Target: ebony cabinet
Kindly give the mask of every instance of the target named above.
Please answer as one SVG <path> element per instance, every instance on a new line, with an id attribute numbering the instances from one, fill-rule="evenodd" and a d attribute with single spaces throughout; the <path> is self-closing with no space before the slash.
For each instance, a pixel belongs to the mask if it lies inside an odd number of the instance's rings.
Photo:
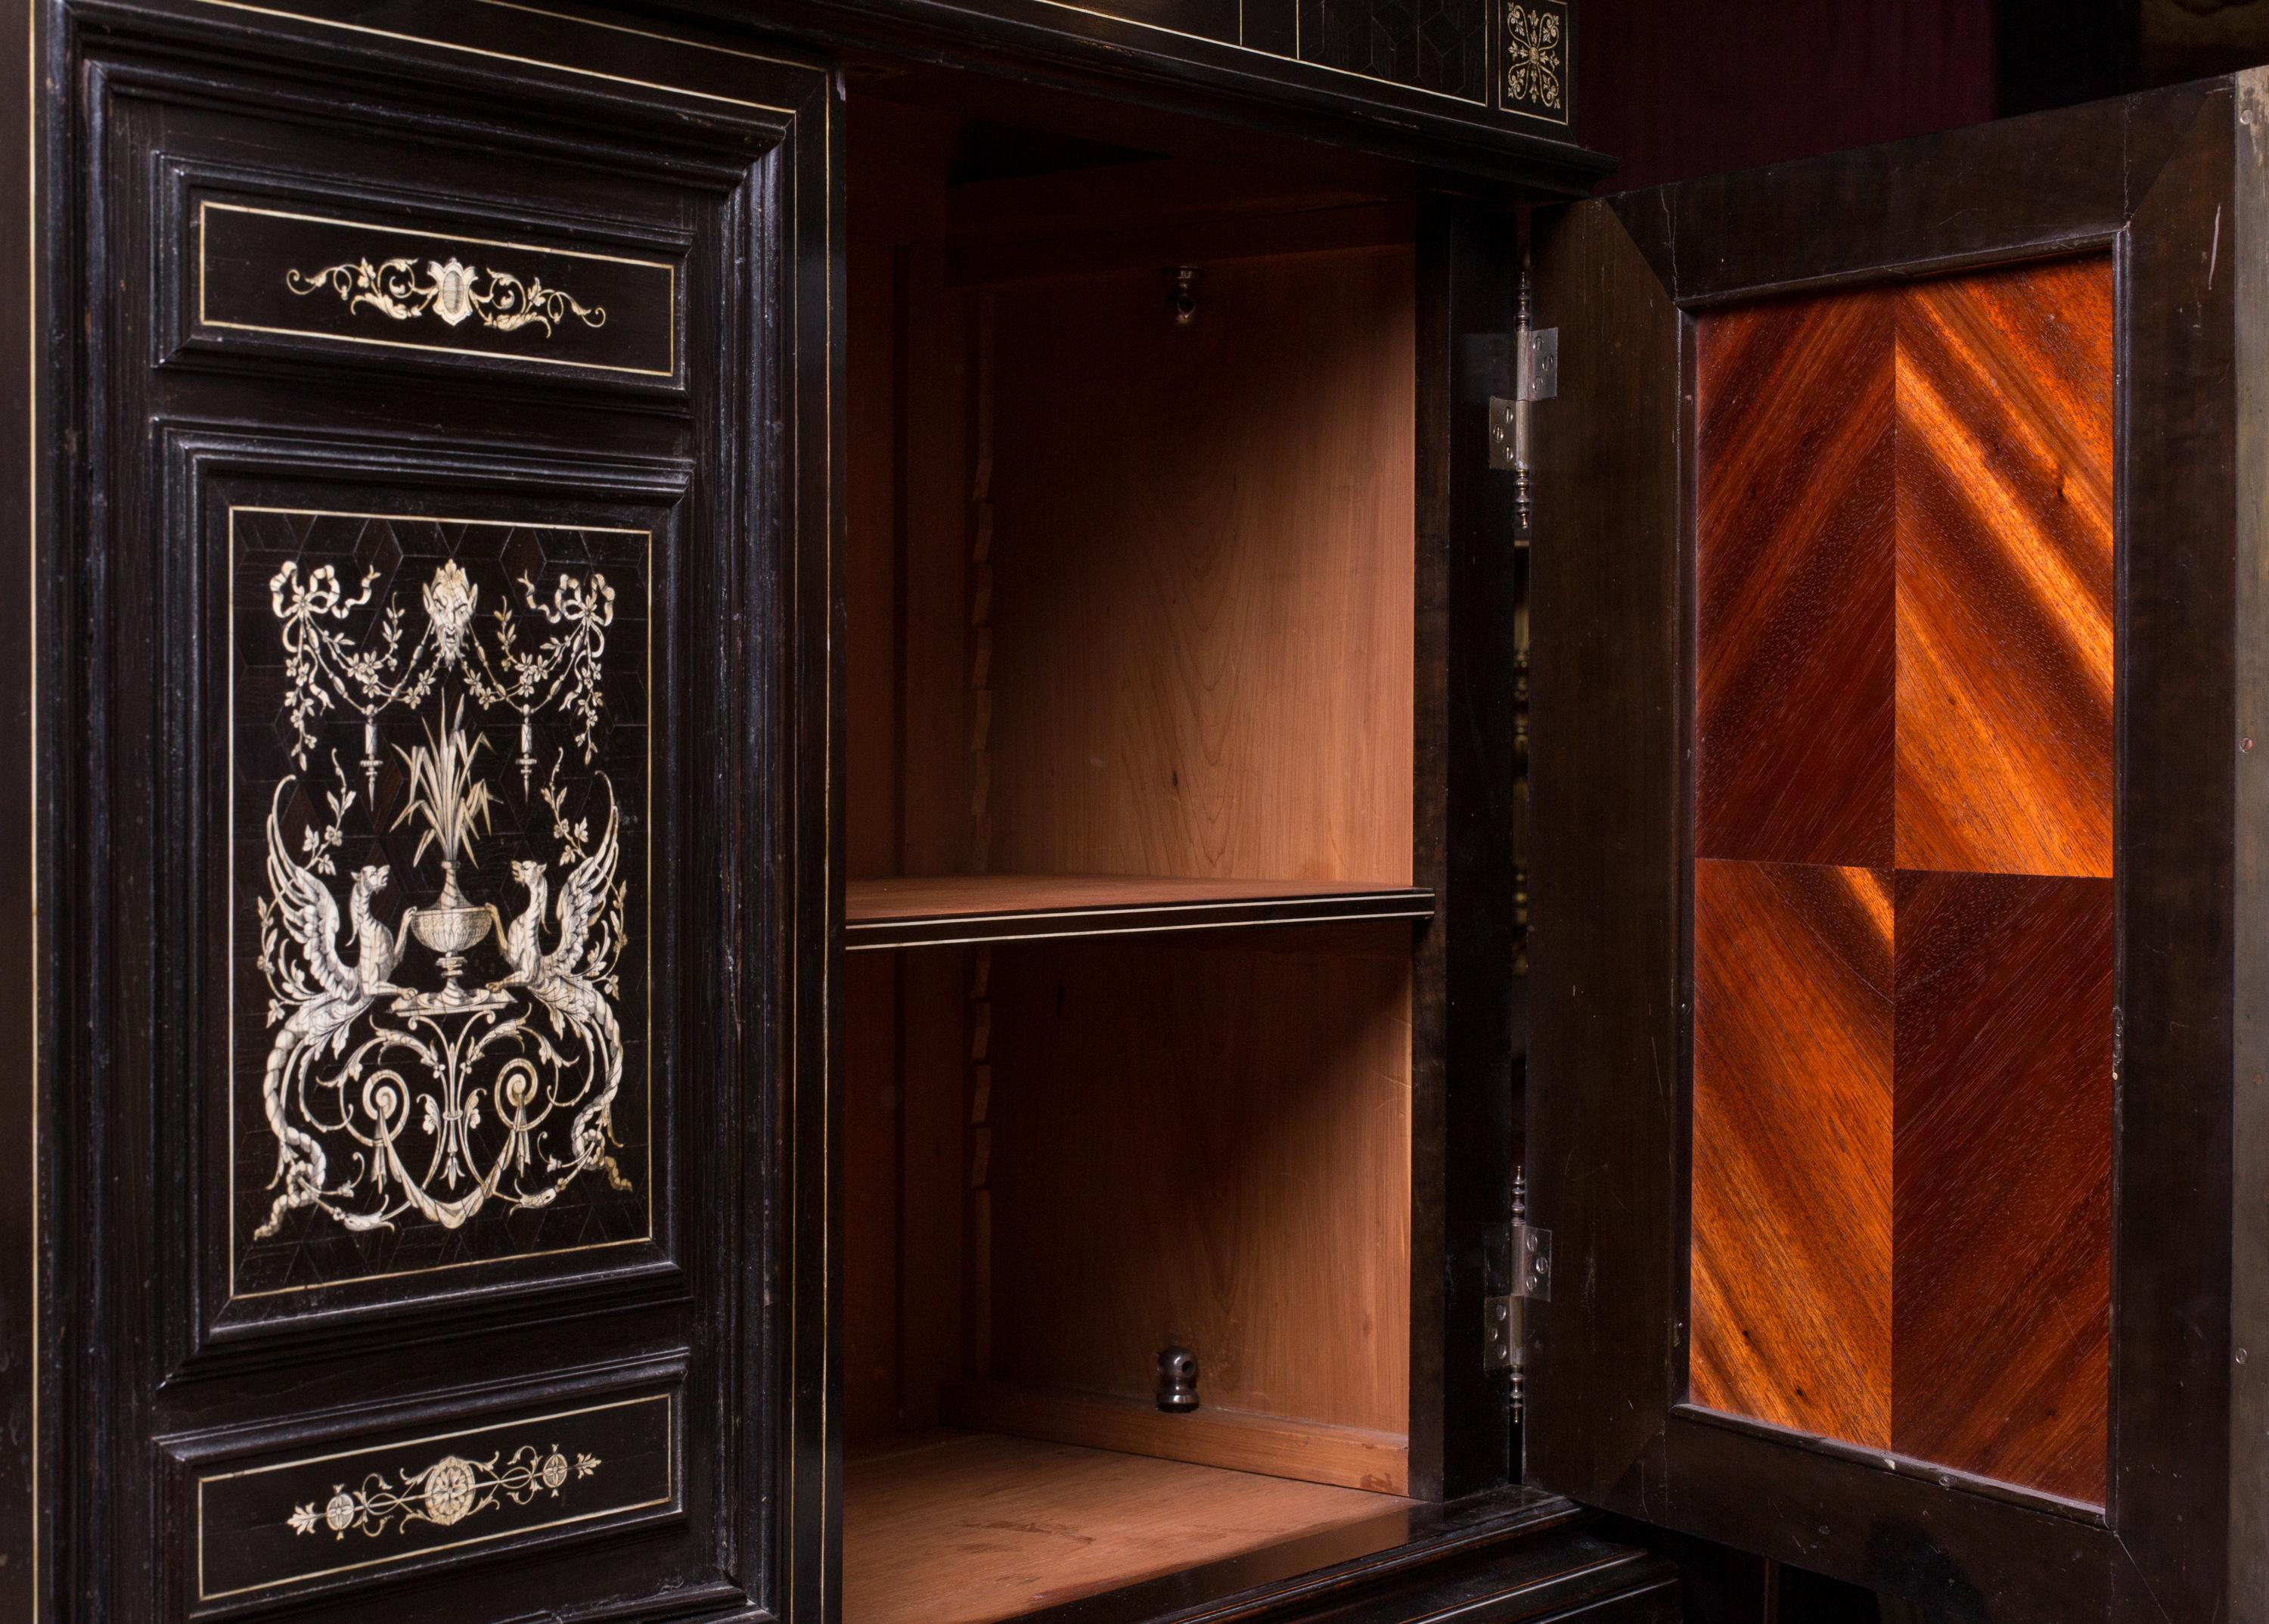
<path id="1" fill-rule="evenodd" d="M 1566 7 L 642 6 L 57 0 L 29 8 L 11 168 L 15 553 L 1 880 L 18 925 L 0 1111 L 5 1615 L 45 1620 L 786 1618 L 802 1624 L 1679 1618 L 1677 1568 L 1630 1545 L 1634 1524 L 1708 1538 L 1984 1620 L 2252 1616 L 2251 1053 L 2253 605 L 2259 221 L 2250 79 L 1603 203 L 1573 203 L 1608 166 L 1568 141 Z"/>

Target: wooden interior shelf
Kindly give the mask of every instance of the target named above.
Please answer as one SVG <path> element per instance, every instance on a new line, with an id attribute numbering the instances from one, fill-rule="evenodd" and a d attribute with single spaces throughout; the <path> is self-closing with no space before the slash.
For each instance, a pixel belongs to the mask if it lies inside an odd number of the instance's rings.
<path id="1" fill-rule="evenodd" d="M 1199 930 L 1311 922 L 1431 917 L 1435 903 L 1428 889 L 1299 881 L 1224 881 L 1075 875 L 994 875 L 852 881 L 846 888 L 846 949 L 852 951 L 959 943 Z"/>
<path id="2" fill-rule="evenodd" d="M 845 1624 L 976 1624 L 1012 1617 L 1191 1567 L 1359 1524 L 1392 1524 L 1411 1502 L 1396 1497 L 1138 1456 L 987 1435 L 942 1431 L 912 1436 L 845 1464 Z"/>

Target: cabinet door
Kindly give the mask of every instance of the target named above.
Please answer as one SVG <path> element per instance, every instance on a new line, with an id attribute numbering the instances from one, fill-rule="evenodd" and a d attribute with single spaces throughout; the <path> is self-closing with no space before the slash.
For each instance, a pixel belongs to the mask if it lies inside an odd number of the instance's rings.
<path id="1" fill-rule="evenodd" d="M 820 1146 L 825 868 L 822 799 L 829 543 L 828 77 L 812 65 L 501 4 L 76 4 L 44 6 L 36 557 L 38 1145 L 35 1619 L 181 1620 L 818 1615 L 823 1285 L 794 1216 L 820 1199 L 791 1148 Z"/>
<path id="2" fill-rule="evenodd" d="M 1535 406 L 1533 1214 L 1555 1236 L 1556 1288 L 1535 1315 L 1528 1469 L 1547 1487 L 1984 1620 L 2262 1617 L 2260 1439 L 2259 912 L 2263 405 L 2261 79 L 2248 77 L 1581 205 L 1540 224 L 1534 320 L 1559 330 L 1558 398 Z"/>

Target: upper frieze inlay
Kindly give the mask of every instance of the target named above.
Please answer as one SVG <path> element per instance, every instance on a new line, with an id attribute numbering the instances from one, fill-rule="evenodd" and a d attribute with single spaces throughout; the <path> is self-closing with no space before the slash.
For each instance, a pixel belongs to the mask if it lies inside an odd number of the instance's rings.
<path id="1" fill-rule="evenodd" d="M 534 326 L 548 336 L 571 316 L 595 328 L 605 324 L 604 307 L 587 307 L 568 293 L 544 285 L 540 277 L 526 281 L 505 270 L 465 266 L 457 257 L 425 262 L 422 274 L 415 256 L 401 256 L 373 263 L 366 256 L 309 272 L 287 269 L 285 280 L 292 293 L 304 296 L 328 288 L 354 310 L 366 308 L 396 321 L 411 321 L 430 313 L 452 328 L 470 318 L 504 333 Z"/>

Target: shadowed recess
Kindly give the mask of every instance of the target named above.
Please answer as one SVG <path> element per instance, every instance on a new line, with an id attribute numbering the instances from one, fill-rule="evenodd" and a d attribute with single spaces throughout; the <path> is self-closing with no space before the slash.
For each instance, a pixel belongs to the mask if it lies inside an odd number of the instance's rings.
<path id="1" fill-rule="evenodd" d="M 2112 872 L 2113 674 L 2112 278 L 2109 259 L 2095 258 L 1921 283 L 1898 295 L 1896 388 L 1897 721 L 1896 865 L 1903 869 L 2107 876 Z"/>
<path id="2" fill-rule="evenodd" d="M 2102 1502 L 2105 1488 L 2109 1366 L 2115 898 L 2109 880 L 1903 873 L 1896 877 L 1894 1447 L 1899 1452 L 2088 1502 Z"/>
<path id="3" fill-rule="evenodd" d="M 1772 304 L 1704 318 L 1699 324 L 1697 603 L 1696 854 L 1705 857 L 1890 867 L 1893 853 L 1894 573 L 1889 547 L 1893 490 L 1893 296 L 1873 290 Z"/>
<path id="4" fill-rule="evenodd" d="M 1883 1448 L 1891 1440 L 1892 909 L 1888 875 L 1860 869 L 1702 861 L 1696 869 L 1691 1400 L 1709 1407 Z"/>

